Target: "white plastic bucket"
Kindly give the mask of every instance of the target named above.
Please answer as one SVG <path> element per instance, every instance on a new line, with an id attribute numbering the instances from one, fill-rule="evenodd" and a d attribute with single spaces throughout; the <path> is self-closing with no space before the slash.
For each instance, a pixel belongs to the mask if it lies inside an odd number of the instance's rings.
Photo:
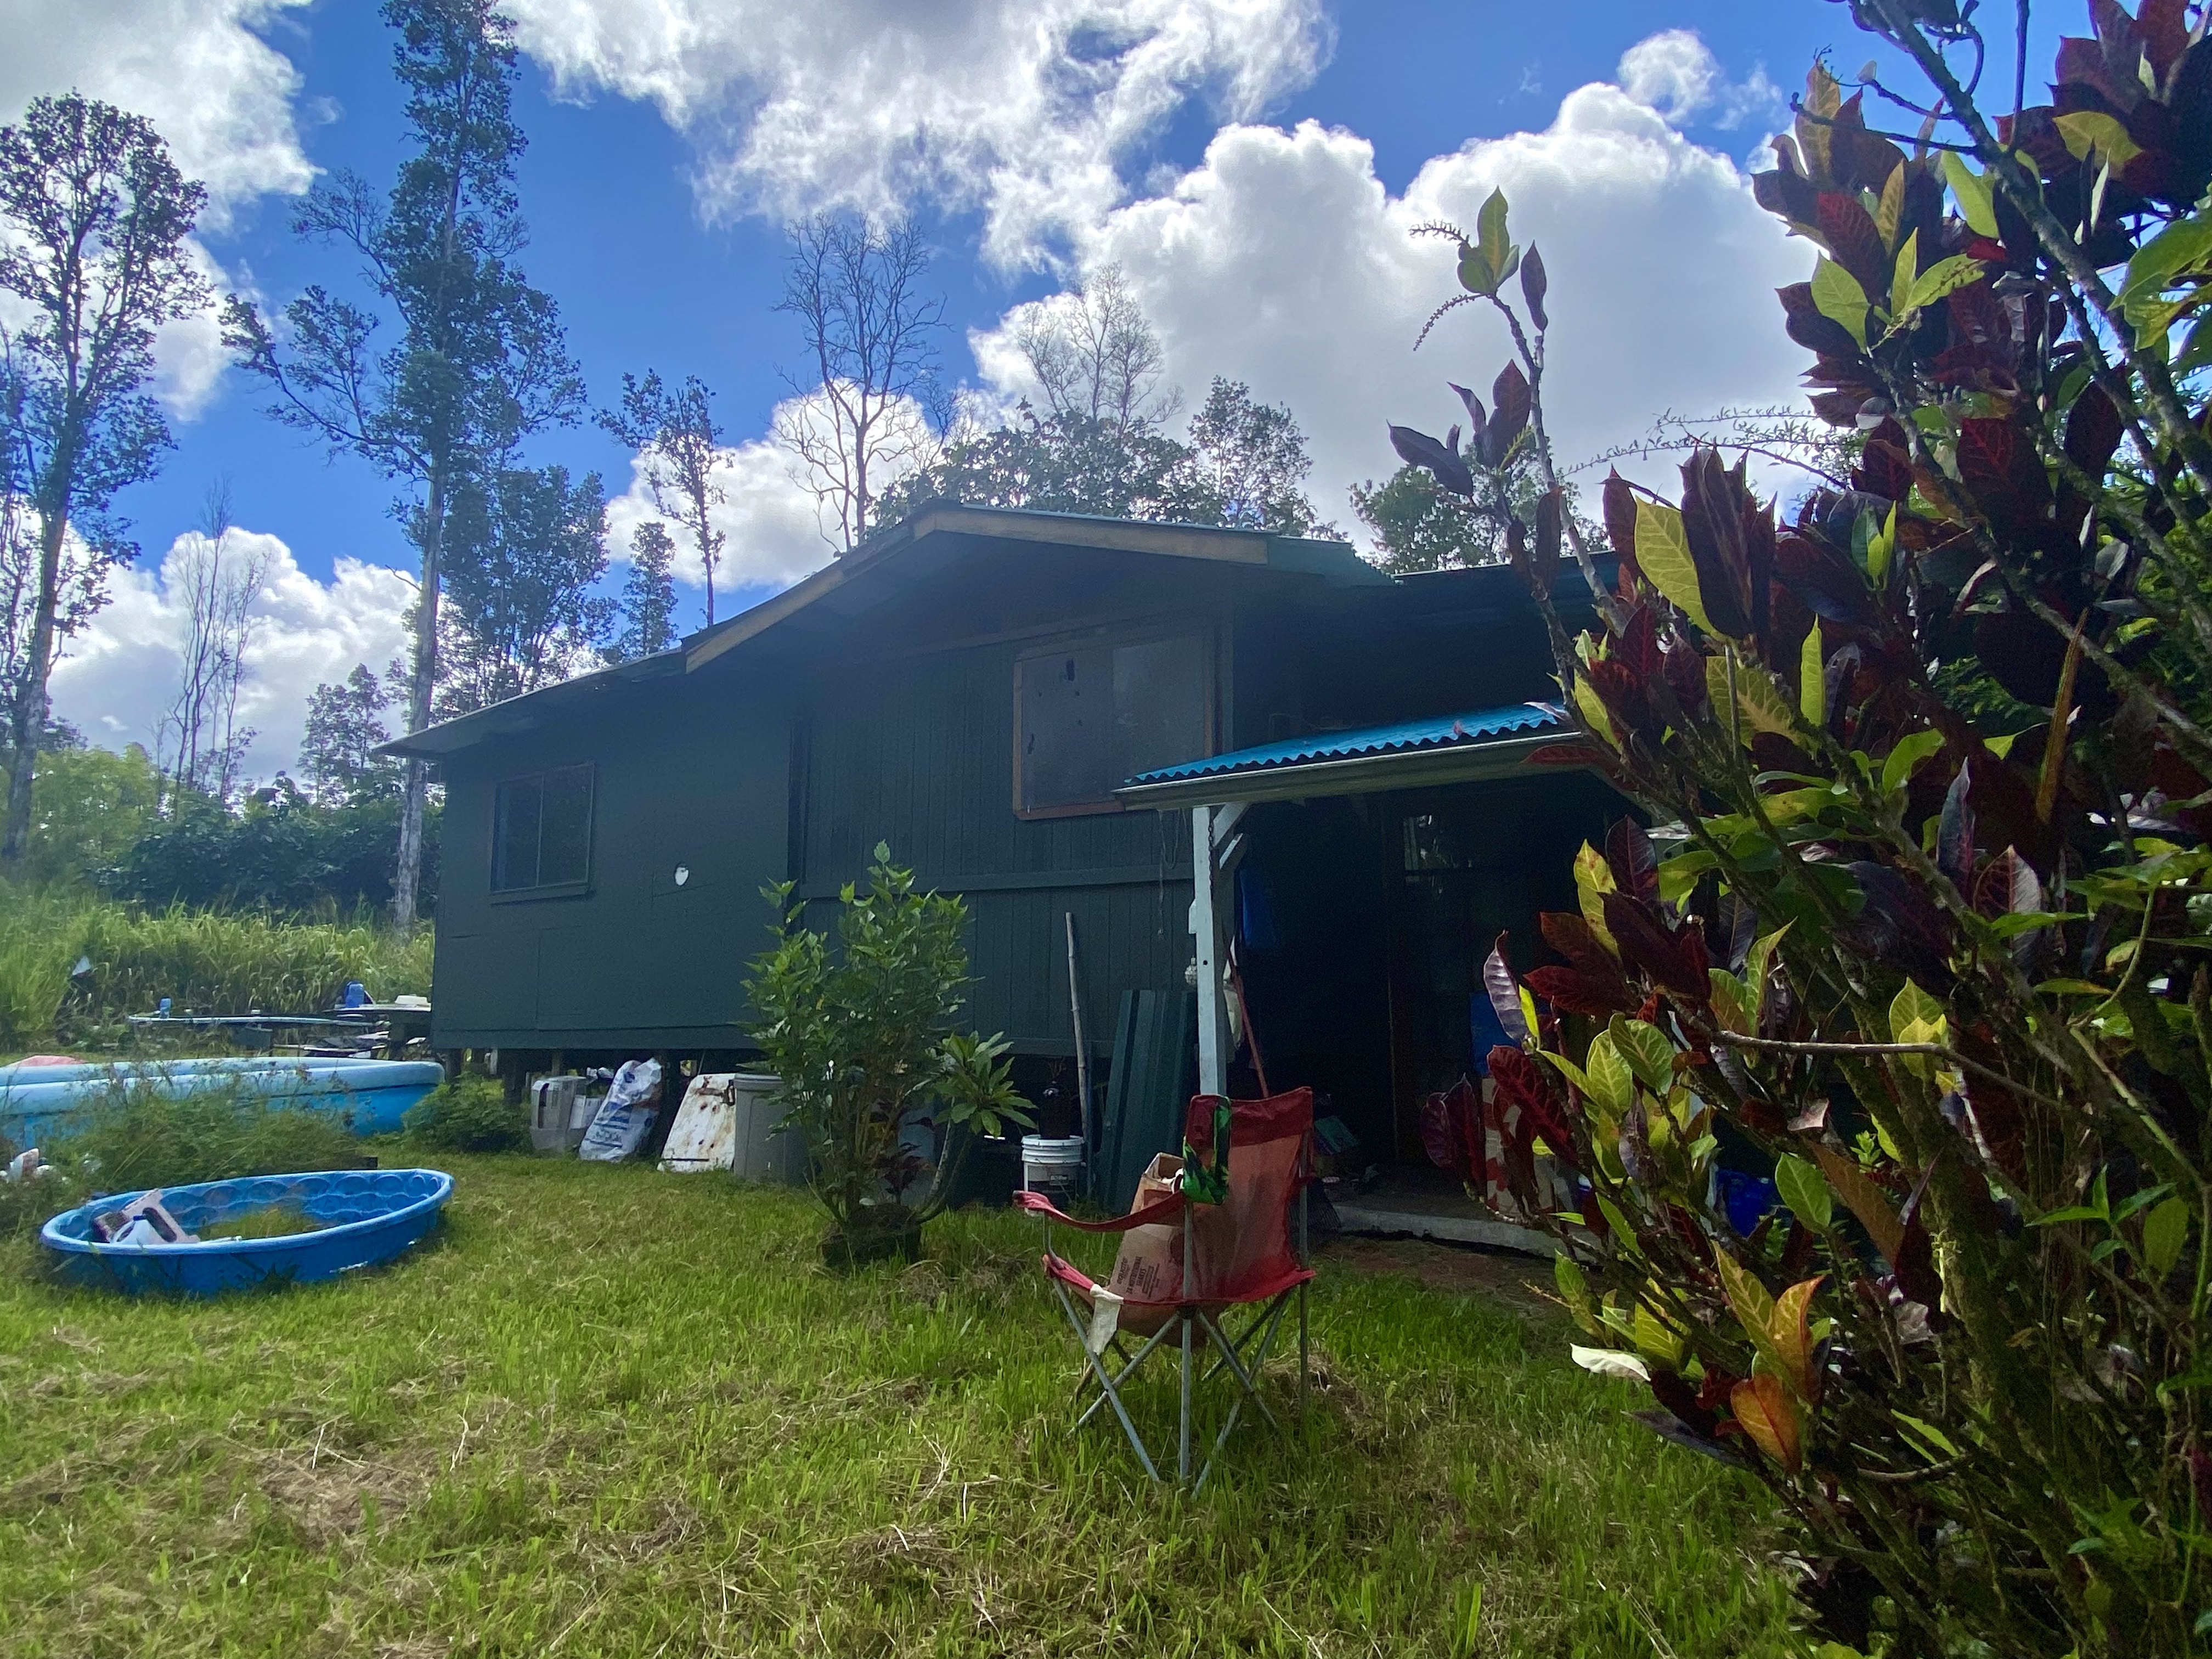
<path id="1" fill-rule="evenodd" d="M 1062 1199 L 1071 1198 L 1079 1188 L 1084 1160 L 1085 1141 L 1081 1137 L 1052 1138 L 1027 1135 L 1021 1141 L 1024 1188 Z"/>

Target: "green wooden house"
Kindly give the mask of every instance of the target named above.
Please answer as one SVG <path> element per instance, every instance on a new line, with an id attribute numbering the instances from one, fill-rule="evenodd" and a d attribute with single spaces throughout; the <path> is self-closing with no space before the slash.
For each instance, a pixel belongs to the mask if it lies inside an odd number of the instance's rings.
<path id="1" fill-rule="evenodd" d="M 824 908 L 884 842 L 927 886 L 962 894 L 972 912 L 973 1020 L 1041 1066 L 1073 1054 L 1065 919 L 1074 917 L 1089 1047 L 1104 1061 L 1127 993 L 1193 998 L 1200 1080 L 1240 1082 L 1220 985 L 1236 968 L 1272 1084 L 1313 1083 L 1369 1146 L 1413 1157 L 1417 1101 L 1471 1063 L 1468 998 L 1497 933 L 1533 942 L 1535 910 L 1571 904 L 1571 854 L 1623 808 L 1593 779 L 1527 760 L 1561 732 L 1543 626 L 1512 571 L 1493 568 L 1391 578 L 1336 541 L 938 503 L 771 599 L 650 659 L 585 676 L 426 730 L 388 746 L 436 763 L 447 790 L 434 995 L 435 1047 L 497 1051 L 509 1072 L 654 1053 L 722 1066 L 747 1051 L 742 981 L 772 919 L 762 887 L 787 878 Z"/>

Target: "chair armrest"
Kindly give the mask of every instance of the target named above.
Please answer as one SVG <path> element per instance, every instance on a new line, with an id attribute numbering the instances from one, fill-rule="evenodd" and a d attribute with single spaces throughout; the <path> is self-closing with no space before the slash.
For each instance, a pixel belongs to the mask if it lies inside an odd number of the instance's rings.
<path id="1" fill-rule="evenodd" d="M 1014 1194 L 1015 1206 L 1058 1224 L 1093 1233 L 1119 1233 L 1138 1226 L 1180 1220 L 1185 1202 L 1180 1195 L 1168 1197 L 1127 1215 L 1102 1221 L 1087 1221 L 1071 1217 L 1053 1206 L 1042 1194 L 1024 1189 Z"/>

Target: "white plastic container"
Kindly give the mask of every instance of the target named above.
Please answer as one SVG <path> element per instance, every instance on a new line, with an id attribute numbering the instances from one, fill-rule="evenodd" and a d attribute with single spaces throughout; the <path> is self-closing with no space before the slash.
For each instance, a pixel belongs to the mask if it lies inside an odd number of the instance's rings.
<path id="1" fill-rule="evenodd" d="M 1082 1137 L 1054 1138 L 1025 1135 L 1021 1141 L 1024 1188 L 1048 1196 L 1064 1207 L 1079 1190 L 1085 1144 Z"/>
<path id="2" fill-rule="evenodd" d="M 590 1118 L 577 1121 L 576 1106 L 579 1091 L 586 1079 L 574 1074 L 538 1079 L 531 1086 L 531 1131 L 533 1147 L 539 1152 L 572 1152 L 580 1143 Z"/>

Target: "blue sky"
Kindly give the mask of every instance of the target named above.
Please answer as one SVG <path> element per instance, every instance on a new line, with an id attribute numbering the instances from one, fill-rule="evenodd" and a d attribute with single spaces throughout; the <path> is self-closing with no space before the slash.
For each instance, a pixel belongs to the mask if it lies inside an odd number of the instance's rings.
<path id="1" fill-rule="evenodd" d="M 1563 448 L 1583 454 L 1635 434 L 1660 410 L 1788 398 L 1797 362 L 1775 326 L 1755 343 L 1731 337 L 1807 260 L 1750 206 L 1741 169 L 1822 46 L 1850 67 L 1869 55 L 1843 7 L 1820 0 L 1556 0 L 1550 4 L 1382 0 L 817 0 L 804 12 L 755 0 L 514 0 L 525 52 L 517 112 L 532 141 L 520 178 L 532 279 L 557 299 L 596 406 L 613 399 L 625 370 L 698 374 L 712 386 L 733 446 L 731 586 L 757 599 L 827 557 L 763 437 L 799 353 L 790 320 L 771 312 L 781 283 L 780 211 L 841 200 L 918 214 L 939 250 L 950 377 L 1007 396 L 1021 388 L 994 335 L 1011 311 L 1111 260 L 1123 264 L 1167 341 L 1172 375 L 1194 393 L 1224 373 L 1291 406 L 1315 440 L 1316 503 L 1348 526 L 1345 485 L 1391 468 L 1382 421 L 1448 424 L 1443 379 L 1490 378 L 1503 347 L 1473 323 L 1412 356 L 1419 316 L 1451 289 L 1442 250 L 1407 247 L 1406 227 L 1432 210 L 1468 217 L 1491 182 L 1508 185 L 1519 227 L 1549 244 Z M 0 0 L 23 52 L 0 76 L 0 114 L 71 84 L 147 112 L 219 192 L 202 241 L 225 280 L 279 306 L 309 282 L 347 283 L 343 254 L 291 236 L 296 194 L 312 175 L 349 169 L 388 182 L 401 136 L 388 33 L 367 0 Z M 222 371 L 205 330 L 172 343 L 175 449 L 161 477 L 123 499 L 144 553 L 55 685 L 61 708 L 106 742 L 144 736 L 169 635 L 158 566 L 218 477 L 228 480 L 235 522 L 270 543 L 280 569 L 260 646 L 260 769 L 286 763 L 304 690 L 393 641 L 400 589 L 374 567 L 409 567 L 386 482 L 265 419 L 256 387 Z M 535 440 L 531 458 L 602 471 L 613 496 L 631 491 L 631 456 L 589 425 Z M 635 497 L 617 503 L 615 552 L 640 514 Z"/>

